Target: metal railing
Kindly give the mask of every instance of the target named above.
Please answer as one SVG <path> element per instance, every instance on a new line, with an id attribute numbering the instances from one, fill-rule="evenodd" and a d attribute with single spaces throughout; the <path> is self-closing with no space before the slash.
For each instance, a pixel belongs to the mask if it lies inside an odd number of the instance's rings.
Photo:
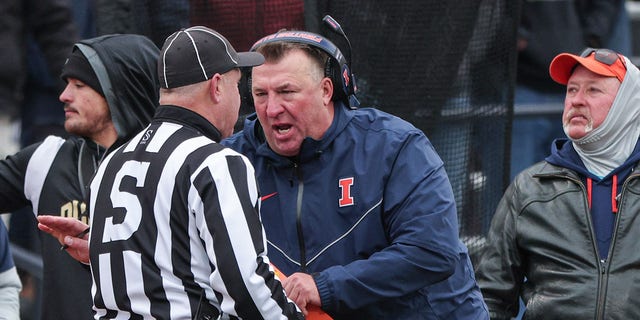
<path id="1" fill-rule="evenodd" d="M 24 270 L 33 276 L 37 279 L 41 281 L 43 276 L 43 264 L 41 255 L 32 252 L 10 242 L 10 246 L 15 264 L 18 269 Z"/>

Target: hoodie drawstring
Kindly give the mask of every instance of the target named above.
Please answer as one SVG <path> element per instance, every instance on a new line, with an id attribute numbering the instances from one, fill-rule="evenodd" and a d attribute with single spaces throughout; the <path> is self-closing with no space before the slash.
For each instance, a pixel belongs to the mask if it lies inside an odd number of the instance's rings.
<path id="1" fill-rule="evenodd" d="M 592 179 L 588 177 L 587 178 L 587 187 L 588 205 L 589 209 L 591 209 L 592 205 Z"/>
<path id="2" fill-rule="evenodd" d="M 612 211 L 614 214 L 618 212 L 617 199 L 617 175 L 613 175 L 613 180 L 611 200 Z"/>

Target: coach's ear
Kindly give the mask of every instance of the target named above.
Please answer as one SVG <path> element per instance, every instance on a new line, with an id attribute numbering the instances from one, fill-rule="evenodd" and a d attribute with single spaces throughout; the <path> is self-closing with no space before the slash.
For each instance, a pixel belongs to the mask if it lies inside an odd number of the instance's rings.
<path id="1" fill-rule="evenodd" d="M 332 80 L 328 77 L 324 77 L 321 82 L 322 96 L 323 101 L 323 105 L 327 106 L 331 102 L 333 95 L 334 90 L 334 86 Z"/>

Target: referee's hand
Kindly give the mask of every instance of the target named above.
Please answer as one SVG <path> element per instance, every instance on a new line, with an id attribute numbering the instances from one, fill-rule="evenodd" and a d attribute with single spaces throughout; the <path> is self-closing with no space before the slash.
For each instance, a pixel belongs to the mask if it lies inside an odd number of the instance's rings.
<path id="1" fill-rule="evenodd" d="M 38 215 L 38 228 L 43 231 L 52 235 L 63 245 L 61 250 L 66 250 L 68 254 L 78 261 L 85 264 L 89 264 L 89 253 L 88 240 L 89 226 L 75 218 L 45 215 Z"/>

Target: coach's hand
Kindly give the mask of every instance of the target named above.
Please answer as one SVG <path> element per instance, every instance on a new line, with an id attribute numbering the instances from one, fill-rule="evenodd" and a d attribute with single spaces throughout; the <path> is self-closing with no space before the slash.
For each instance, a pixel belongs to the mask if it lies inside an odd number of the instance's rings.
<path id="1" fill-rule="evenodd" d="M 321 302 L 317 288 L 311 275 L 304 273 L 294 273 L 282 281 L 287 297 L 294 301 L 306 316 L 308 313 L 308 307 L 315 306 L 320 306 Z"/>

